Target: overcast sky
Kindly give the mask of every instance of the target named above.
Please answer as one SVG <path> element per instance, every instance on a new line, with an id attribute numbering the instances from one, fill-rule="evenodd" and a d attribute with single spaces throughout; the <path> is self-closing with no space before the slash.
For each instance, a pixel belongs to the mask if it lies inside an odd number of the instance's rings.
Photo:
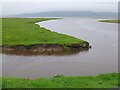
<path id="1" fill-rule="evenodd" d="M 83 2 L 80 0 L 39 0 L 39 3 L 38 0 L 29 0 L 29 3 L 28 1 L 27 3 L 28 0 L 24 0 L 24 3 L 23 0 L 16 0 L 18 2 L 15 2 L 15 0 L 4 0 L 2 2 L 2 14 L 5 15 L 12 15 L 16 14 L 29 13 L 41 12 L 52 11 L 71 11 L 69 10 L 76 11 L 88 11 L 103 12 L 117 12 L 118 8 L 118 0 L 95 0 L 97 1 L 93 0 L 84 0 L 84 2 Z"/>
<path id="2" fill-rule="evenodd" d="M 0 2 L 118 2 L 120 0 L 0 0 Z"/>

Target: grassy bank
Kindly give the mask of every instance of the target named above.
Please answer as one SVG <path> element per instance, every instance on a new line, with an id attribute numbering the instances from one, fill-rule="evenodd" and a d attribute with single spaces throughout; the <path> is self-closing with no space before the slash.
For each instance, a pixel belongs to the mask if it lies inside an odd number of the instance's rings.
<path id="1" fill-rule="evenodd" d="M 103 22 L 114 23 L 120 23 L 120 20 L 101 20 L 98 22 Z"/>
<path id="2" fill-rule="evenodd" d="M 64 45 L 78 44 L 85 45 L 82 43 L 86 42 L 86 41 L 78 39 L 74 37 L 63 34 L 58 33 L 54 32 L 50 32 L 52 31 L 46 29 L 42 27 L 39 27 L 39 25 L 36 25 L 35 22 L 45 21 L 46 20 L 50 20 L 54 18 L 46 18 L 48 19 L 44 18 L 3 18 L 2 21 L 2 45 L 25 45 L 42 44 L 66 44 Z"/>
<path id="3" fill-rule="evenodd" d="M 118 76 L 120 76 L 120 74 L 114 73 L 110 73 L 108 74 L 102 74 L 97 76 L 93 76 L 79 77 L 72 77 L 58 76 L 51 78 L 43 78 L 32 80 L 27 79 L 13 78 L 9 78 L 3 77 L 3 81 L 2 81 L 3 83 L 2 84 L 3 88 L 114 88 L 118 87 Z"/>

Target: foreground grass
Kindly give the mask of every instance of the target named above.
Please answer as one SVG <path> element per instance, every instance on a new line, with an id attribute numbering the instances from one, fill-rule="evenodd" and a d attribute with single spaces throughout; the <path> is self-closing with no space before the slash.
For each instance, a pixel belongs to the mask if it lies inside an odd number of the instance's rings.
<path id="1" fill-rule="evenodd" d="M 120 23 L 120 20 L 100 20 L 100 22 L 104 22 L 113 23 Z"/>
<path id="2" fill-rule="evenodd" d="M 51 20 L 51 18 L 46 18 L 48 19 L 44 18 L 2 18 L 2 45 L 25 45 L 42 44 L 65 44 L 69 45 L 74 44 L 83 44 L 85 41 L 78 39 L 74 37 L 62 34 L 57 33 L 55 32 L 51 32 L 51 31 L 46 29 L 42 27 L 39 27 L 39 25 L 36 25 L 35 22 L 38 22 L 47 20 Z"/>
<path id="3" fill-rule="evenodd" d="M 43 78 L 32 80 L 25 79 L 15 78 L 7 78 L 3 77 L 2 79 L 3 79 L 2 87 L 5 88 L 117 88 L 118 86 L 118 78 L 120 75 L 120 74 L 114 73 L 110 73 L 108 74 L 103 74 L 96 76 L 79 77 L 73 77 L 57 76 L 52 78 L 48 78 L 48 79 Z"/>

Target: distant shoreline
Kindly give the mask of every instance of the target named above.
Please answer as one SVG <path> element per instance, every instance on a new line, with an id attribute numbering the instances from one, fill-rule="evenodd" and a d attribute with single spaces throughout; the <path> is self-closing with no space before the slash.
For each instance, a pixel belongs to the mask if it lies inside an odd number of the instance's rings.
<path id="1" fill-rule="evenodd" d="M 113 23 L 120 23 L 120 20 L 101 20 L 98 22 L 102 22 Z"/>

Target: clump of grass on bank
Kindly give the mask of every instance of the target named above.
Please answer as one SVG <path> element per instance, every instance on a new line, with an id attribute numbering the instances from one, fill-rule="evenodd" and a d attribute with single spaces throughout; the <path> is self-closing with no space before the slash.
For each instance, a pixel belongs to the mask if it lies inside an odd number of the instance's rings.
<path id="1" fill-rule="evenodd" d="M 7 78 L 3 77 L 2 80 L 3 78 L 2 84 L 3 88 L 117 88 L 118 86 L 118 78 L 120 75 L 120 74 L 116 73 L 111 73 L 107 74 L 102 74 L 97 76 L 93 76 L 77 77 L 71 77 L 59 76 L 51 78 L 43 78 L 32 80 L 27 79 L 13 78 Z"/>
<path id="2" fill-rule="evenodd" d="M 46 20 L 50 20 L 54 18 L 2 18 L 2 45 L 25 45 L 42 44 L 62 44 L 66 45 L 77 44 L 82 44 L 87 41 L 85 41 L 81 40 L 74 37 L 63 34 L 58 33 L 54 32 L 50 32 L 52 31 L 46 29 L 42 27 L 39 27 L 39 25 L 36 25 L 35 22 L 45 21 Z"/>
<path id="3" fill-rule="evenodd" d="M 120 20 L 101 20 L 98 22 L 103 22 L 114 23 L 120 23 Z"/>
<path id="4" fill-rule="evenodd" d="M 63 47 L 64 51 L 71 51 L 73 49 L 69 48 L 71 47 L 65 46 Z"/>

